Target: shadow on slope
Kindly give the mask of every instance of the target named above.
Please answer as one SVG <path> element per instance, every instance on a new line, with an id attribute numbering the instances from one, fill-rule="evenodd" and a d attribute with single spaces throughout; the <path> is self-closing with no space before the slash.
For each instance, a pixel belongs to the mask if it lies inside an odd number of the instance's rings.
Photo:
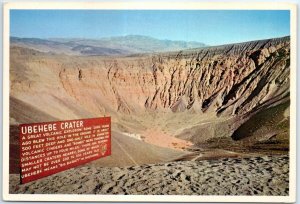
<path id="1" fill-rule="evenodd" d="M 247 138 L 258 135 L 264 135 L 269 134 L 270 136 L 271 137 L 275 135 L 280 132 L 284 132 L 288 131 L 289 127 L 289 120 L 288 116 L 285 116 L 285 112 L 289 107 L 290 103 L 289 101 L 282 104 L 263 110 L 262 110 L 253 116 L 247 121 L 243 124 L 233 133 L 232 138 L 234 140 L 239 140 Z"/>
<path id="2" fill-rule="evenodd" d="M 19 131 L 18 124 L 25 123 L 33 123 L 43 121 L 53 121 L 57 120 L 57 119 L 41 111 L 22 101 L 13 97 L 10 97 L 10 103 L 9 107 L 10 115 L 10 124 L 11 124 L 9 128 L 9 158 L 10 162 L 9 163 L 9 172 L 12 173 L 19 173 L 19 158 L 20 154 L 19 147 Z"/>

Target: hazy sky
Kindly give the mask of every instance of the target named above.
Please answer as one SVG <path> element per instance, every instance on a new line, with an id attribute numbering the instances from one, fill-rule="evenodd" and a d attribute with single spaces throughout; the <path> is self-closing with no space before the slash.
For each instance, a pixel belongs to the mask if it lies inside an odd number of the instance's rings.
<path id="1" fill-rule="evenodd" d="M 59 10 L 11 10 L 10 17 L 10 35 L 20 37 L 53 38 L 57 37 L 70 38 L 97 38 L 114 36 L 133 35 L 144 35 L 162 39 L 190 41 L 196 41 L 205 43 L 209 45 L 215 45 L 253 40 L 263 39 L 290 35 L 290 12 L 283 10 L 217 10 L 176 10 L 174 11 L 158 10 Z"/>

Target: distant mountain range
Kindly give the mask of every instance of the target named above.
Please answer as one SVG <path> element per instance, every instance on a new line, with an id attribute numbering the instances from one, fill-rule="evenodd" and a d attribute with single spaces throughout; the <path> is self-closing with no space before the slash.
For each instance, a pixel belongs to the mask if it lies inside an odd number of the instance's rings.
<path id="1" fill-rule="evenodd" d="M 193 48 L 197 48 L 206 46 L 204 43 L 191 41 L 193 42 L 180 41 L 162 40 L 146 36 L 136 35 L 126 35 L 128 36 L 111 37 L 95 39 L 67 38 L 55 38 L 49 39 L 31 38 L 27 38 L 11 37 L 10 40 L 11 46 L 15 45 L 16 46 L 24 47 L 34 49 L 43 52 L 64 53 L 62 54 L 77 55 L 101 55 L 105 56 L 114 55 L 127 55 L 141 53 L 166 52 L 171 51 L 175 51 Z"/>

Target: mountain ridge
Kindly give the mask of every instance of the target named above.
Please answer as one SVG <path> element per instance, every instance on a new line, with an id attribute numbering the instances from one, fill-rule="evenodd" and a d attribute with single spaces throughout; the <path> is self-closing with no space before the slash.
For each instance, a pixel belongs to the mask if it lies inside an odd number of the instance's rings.
<path id="1" fill-rule="evenodd" d="M 126 55 L 141 53 L 151 53 L 159 51 L 161 52 L 174 51 L 192 48 L 202 47 L 206 45 L 205 44 L 193 41 L 190 42 L 182 41 L 162 40 L 151 37 L 139 35 L 130 35 L 126 36 L 122 36 L 110 37 L 95 39 L 73 38 L 52 38 L 48 39 L 34 38 L 28 38 L 10 37 L 11 44 L 30 48 L 35 49 L 39 51 L 46 52 L 62 53 L 70 55 L 101 55 L 105 56 Z"/>

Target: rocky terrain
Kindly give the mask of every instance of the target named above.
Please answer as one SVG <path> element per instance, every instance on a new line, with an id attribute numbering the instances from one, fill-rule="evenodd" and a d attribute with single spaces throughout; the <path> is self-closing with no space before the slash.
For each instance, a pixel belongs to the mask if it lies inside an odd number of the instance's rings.
<path id="1" fill-rule="evenodd" d="M 193 192 L 185 189 L 184 180 L 172 179 L 172 173 L 168 174 L 168 168 L 173 171 L 177 169 L 196 173 L 194 182 L 190 181 L 190 189 L 197 189 L 196 194 L 230 194 L 225 190 L 204 188 L 195 185 L 209 172 L 221 180 L 213 181 L 213 185 L 223 187 L 227 185 L 225 175 L 230 181 L 241 180 L 236 186 L 244 186 L 250 189 L 230 188 L 231 194 L 255 194 L 254 184 L 240 178 L 243 177 L 256 181 L 273 176 L 278 185 L 278 189 L 271 185 L 274 180 L 264 180 L 263 187 L 256 193 L 270 195 L 287 195 L 288 161 L 285 155 L 289 152 L 289 109 L 290 37 L 279 38 L 205 48 L 198 48 L 179 51 L 135 54 L 128 56 L 77 56 L 48 53 L 27 45 L 12 44 L 10 54 L 10 168 L 12 174 L 18 172 L 18 136 L 17 125 L 23 123 L 107 116 L 111 116 L 112 120 L 113 155 L 85 166 L 68 171 L 80 172 L 93 183 L 90 188 L 86 190 L 79 188 L 73 192 L 94 193 L 113 193 L 112 189 L 119 193 L 134 193 L 115 189 L 115 179 L 107 180 L 110 191 L 103 190 L 96 184 L 98 174 L 87 177 L 88 173 L 103 171 L 111 176 L 123 170 L 128 177 L 132 177 L 133 184 L 142 179 L 133 175 L 134 171 L 129 166 L 136 165 L 135 169 L 140 169 L 143 173 L 147 168 L 143 164 L 152 164 L 153 172 L 158 172 L 157 177 L 169 175 L 171 184 L 183 185 L 179 193 L 166 188 L 164 193 L 171 194 L 181 193 L 192 194 Z M 40 187 L 49 192 L 60 192 L 60 187 L 51 190 L 47 178 L 25 186 L 20 186 L 13 192 L 37 192 Z M 137 194 L 157 193 L 157 190 L 148 187 L 139 192 L 135 190 Z M 65 181 L 54 176 L 60 183 L 77 182 L 72 176 Z M 231 170 L 225 171 L 223 176 L 218 174 L 226 167 L 232 166 Z M 213 160 L 226 158 L 229 160 L 214 164 Z M 285 166 L 280 172 L 274 170 L 277 165 Z M 151 171 L 147 171 L 144 178 L 150 178 Z M 17 182 L 16 177 L 12 175 L 12 183 Z M 201 174 L 197 169 L 206 172 Z M 157 185 L 168 185 L 162 182 Z M 270 170 L 262 171 L 265 167 Z M 111 169 L 103 167 L 117 167 Z"/>
<path id="2" fill-rule="evenodd" d="M 289 93 L 289 60 L 290 44 L 289 37 L 259 41 L 177 52 L 127 57 L 78 57 L 55 55 L 51 55 L 30 49 L 15 47 L 11 47 L 11 100 L 22 102 L 52 117 L 63 119 L 112 115 L 115 129 L 123 132 L 146 135 L 146 131 L 153 130 L 169 135 L 188 140 L 196 144 L 214 138 L 231 137 L 242 124 L 257 113 L 282 104 L 286 102 L 286 108 L 281 108 L 273 125 L 275 127 L 288 121 Z M 12 114 L 11 121 L 26 122 L 33 116 L 23 116 Z M 270 117 L 264 118 L 265 114 L 261 114 L 260 121 L 269 121 Z M 261 130 L 260 135 L 269 134 L 267 130 Z M 276 129 L 274 134 L 283 133 Z M 271 117 L 274 111 L 268 112 Z M 242 138 L 249 136 L 247 132 Z M 239 135 L 233 137 L 241 139 Z"/>
<path id="3" fill-rule="evenodd" d="M 10 193 L 43 194 L 43 193 L 64 194 L 92 194 L 145 195 L 260 195 L 269 196 L 273 195 L 282 196 L 289 194 L 289 175 L 288 156 L 283 156 L 271 157 L 265 156 L 240 159 L 229 159 L 202 161 L 194 161 L 176 162 L 154 165 L 133 166 L 124 168 L 115 167 L 113 168 L 84 166 L 68 170 L 64 172 L 56 174 L 40 180 L 19 186 L 19 175 L 14 175 L 10 177 Z"/>

